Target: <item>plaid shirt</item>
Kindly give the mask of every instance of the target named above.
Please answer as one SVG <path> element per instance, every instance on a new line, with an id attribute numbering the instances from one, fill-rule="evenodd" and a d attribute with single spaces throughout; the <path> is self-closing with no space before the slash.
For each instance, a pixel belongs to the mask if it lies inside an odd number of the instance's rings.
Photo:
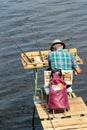
<path id="1" fill-rule="evenodd" d="M 71 53 L 67 52 L 66 52 L 62 49 L 58 49 L 58 50 L 50 52 L 48 55 L 48 64 L 50 68 L 51 66 L 51 69 L 56 69 L 54 68 L 65 70 L 70 70 L 74 69 L 78 67 L 78 65 L 75 58 Z"/>

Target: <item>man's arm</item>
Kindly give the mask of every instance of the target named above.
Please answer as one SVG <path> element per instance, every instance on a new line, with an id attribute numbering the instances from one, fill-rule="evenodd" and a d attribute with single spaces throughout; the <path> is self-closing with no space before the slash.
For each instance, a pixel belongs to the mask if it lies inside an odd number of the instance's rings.
<path id="1" fill-rule="evenodd" d="M 82 71 L 77 62 L 74 56 L 72 54 L 72 66 L 78 75 L 79 74 L 82 72 Z"/>
<path id="2" fill-rule="evenodd" d="M 75 69 L 78 74 L 80 74 L 82 71 L 80 67 L 78 67 Z"/>

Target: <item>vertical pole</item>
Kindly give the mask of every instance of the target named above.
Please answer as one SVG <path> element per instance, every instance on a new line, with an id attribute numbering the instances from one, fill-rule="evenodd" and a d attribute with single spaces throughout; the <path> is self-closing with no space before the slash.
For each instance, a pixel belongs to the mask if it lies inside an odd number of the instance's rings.
<path id="1" fill-rule="evenodd" d="M 34 100 L 35 100 L 37 93 L 37 84 L 38 80 L 37 82 L 38 78 L 37 73 L 37 68 L 32 69 L 34 70 Z"/>

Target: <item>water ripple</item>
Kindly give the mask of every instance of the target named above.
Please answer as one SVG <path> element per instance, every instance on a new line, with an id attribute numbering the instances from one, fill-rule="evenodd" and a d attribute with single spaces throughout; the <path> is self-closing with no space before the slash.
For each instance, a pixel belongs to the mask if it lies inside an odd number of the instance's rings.
<path id="1" fill-rule="evenodd" d="M 40 0 L 36 1 L 36 0 L 29 1 L 25 0 L 1 0 L 0 9 L 0 105 L 1 103 L 0 110 L 0 130 L 26 130 L 32 130 L 32 126 L 33 100 L 33 91 L 34 87 L 33 74 L 33 70 L 24 70 L 21 62 L 20 57 L 21 50 L 19 49 L 20 47 L 24 52 L 38 50 L 37 44 L 39 43 L 40 50 L 49 49 L 51 44 L 54 39 L 58 38 L 62 40 L 66 43 L 67 48 L 75 47 L 78 49 L 78 53 L 82 58 L 85 64 L 81 66 L 83 72 L 81 76 L 78 76 L 74 78 L 74 89 L 78 95 L 82 96 L 86 103 L 87 103 L 86 91 L 87 90 L 86 86 L 86 76 L 87 60 L 86 56 L 87 50 L 87 35 L 86 37 L 87 31 L 87 9 L 86 4 L 87 6 L 87 0 L 77 0 L 73 1 L 67 0 L 43 0 L 45 1 Z M 39 78 L 41 85 L 43 81 L 43 70 L 41 70 L 41 74 L 39 70 Z M 36 129 L 41 129 L 38 119 Z M 18 49 L 17 44 L 19 47 L 19 48 Z M 78 89 L 79 86 L 79 91 Z"/>

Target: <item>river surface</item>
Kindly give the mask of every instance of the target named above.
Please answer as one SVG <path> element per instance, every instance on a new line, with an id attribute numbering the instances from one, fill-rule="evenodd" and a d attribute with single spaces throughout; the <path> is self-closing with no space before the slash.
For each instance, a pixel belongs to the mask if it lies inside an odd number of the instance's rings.
<path id="1" fill-rule="evenodd" d="M 32 69 L 28 70 L 24 70 L 20 58 L 20 54 L 23 50 L 25 52 L 38 50 L 38 44 L 40 50 L 49 49 L 51 44 L 54 39 L 58 39 L 63 40 L 66 44 L 67 48 L 77 48 L 79 56 L 83 59 L 84 63 L 83 65 L 80 65 L 82 69 L 82 74 L 74 77 L 73 86 L 74 91 L 76 92 L 77 96 L 81 96 L 84 100 L 87 105 L 87 0 L 0 0 L 0 130 L 32 130 L 32 126 L 33 108 L 34 107 L 33 102 L 34 78 Z M 43 69 L 39 69 L 38 72 L 39 80 L 40 80 L 39 84 L 42 84 L 43 80 Z M 35 130 L 41 130 L 40 123 L 38 118 L 36 115 Z"/>

